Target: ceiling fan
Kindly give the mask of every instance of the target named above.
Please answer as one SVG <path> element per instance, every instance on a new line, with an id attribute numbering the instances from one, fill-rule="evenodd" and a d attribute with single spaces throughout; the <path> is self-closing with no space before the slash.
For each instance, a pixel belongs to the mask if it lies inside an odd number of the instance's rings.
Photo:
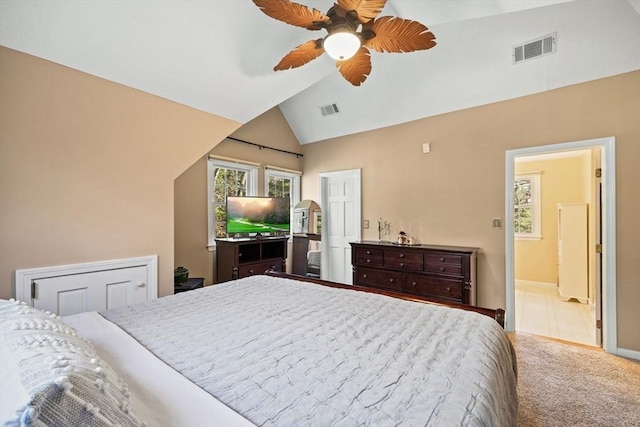
<path id="1" fill-rule="evenodd" d="M 317 58 L 325 52 L 335 60 L 337 68 L 344 78 L 355 86 L 362 85 L 372 70 L 369 48 L 379 52 L 409 52 L 429 49 L 436 45 L 435 36 L 426 26 L 416 21 L 390 16 L 377 17 L 388 0 L 337 0 L 326 14 L 288 0 L 252 0 L 268 16 L 286 23 L 311 30 L 327 29 L 327 36 L 306 42 L 285 55 L 273 69 L 277 71 L 299 67 Z"/>

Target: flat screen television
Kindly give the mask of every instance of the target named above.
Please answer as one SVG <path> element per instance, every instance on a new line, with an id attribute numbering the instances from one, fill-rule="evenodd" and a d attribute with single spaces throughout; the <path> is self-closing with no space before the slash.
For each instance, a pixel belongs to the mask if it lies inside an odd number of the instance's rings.
<path id="1" fill-rule="evenodd" d="M 227 196 L 226 203 L 226 231 L 228 237 L 240 236 L 263 235 L 277 235 L 288 234 L 290 230 L 290 200 L 286 198 L 243 196 Z"/>

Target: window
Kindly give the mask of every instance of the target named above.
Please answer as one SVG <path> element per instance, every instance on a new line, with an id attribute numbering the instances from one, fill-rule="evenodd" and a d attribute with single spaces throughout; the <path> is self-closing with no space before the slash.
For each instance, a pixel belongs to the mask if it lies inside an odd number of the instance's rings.
<path id="1" fill-rule="evenodd" d="M 220 160 L 216 158 L 210 158 L 208 162 L 208 246 L 214 246 L 216 238 L 226 238 L 226 196 L 253 196 L 257 194 L 257 175 L 258 167 L 247 164 L 236 163 Z"/>
<path id="2" fill-rule="evenodd" d="M 293 219 L 293 209 L 300 200 L 300 175 L 301 173 L 293 171 L 286 171 L 267 166 L 265 169 L 265 194 L 270 197 L 282 197 L 290 199 L 291 211 L 290 219 Z"/>
<path id="3" fill-rule="evenodd" d="M 541 239 L 540 186 L 540 174 L 535 174 L 524 174 L 515 176 L 514 189 L 514 225 L 515 237 L 518 239 Z"/>

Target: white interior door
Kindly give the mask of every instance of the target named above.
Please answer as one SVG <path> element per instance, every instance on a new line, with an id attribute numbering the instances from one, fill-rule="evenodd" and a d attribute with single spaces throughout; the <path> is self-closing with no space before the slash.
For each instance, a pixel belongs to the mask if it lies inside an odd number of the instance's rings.
<path id="1" fill-rule="evenodd" d="M 64 316 L 90 311 L 102 311 L 136 303 L 147 301 L 147 269 L 143 266 L 127 268 L 36 279 L 32 283 L 32 301 L 34 307 Z"/>
<path id="2" fill-rule="evenodd" d="M 348 284 L 352 284 L 351 248 L 350 242 L 360 240 L 361 234 L 361 169 L 341 171 L 320 174 L 320 182 L 321 208 L 323 217 L 322 233 L 322 261 L 321 278 L 331 281 Z"/>

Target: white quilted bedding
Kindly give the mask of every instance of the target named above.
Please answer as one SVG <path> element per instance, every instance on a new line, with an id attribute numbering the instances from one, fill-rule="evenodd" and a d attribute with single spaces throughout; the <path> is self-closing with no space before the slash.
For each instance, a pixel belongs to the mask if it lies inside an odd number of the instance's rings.
<path id="1" fill-rule="evenodd" d="M 265 276 L 255 276 L 102 313 L 108 319 L 117 324 L 165 362 L 230 407 L 258 425 L 293 426 L 515 426 L 517 415 L 515 356 L 506 334 L 493 319 L 476 313 L 284 279 Z"/>

